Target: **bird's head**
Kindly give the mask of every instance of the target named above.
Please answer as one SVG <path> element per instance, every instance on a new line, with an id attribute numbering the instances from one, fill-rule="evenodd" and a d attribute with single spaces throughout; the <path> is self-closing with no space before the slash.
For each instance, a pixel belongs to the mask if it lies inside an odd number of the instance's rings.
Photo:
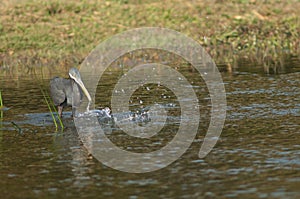
<path id="1" fill-rule="evenodd" d="M 74 68 L 71 68 L 69 71 L 69 75 L 71 79 L 72 79 L 79 85 L 83 92 L 86 96 L 88 98 L 89 102 L 91 102 L 91 98 L 89 93 L 86 88 L 81 79 L 80 73 L 79 73 L 78 69 Z"/>
<path id="2" fill-rule="evenodd" d="M 81 77 L 79 72 L 77 68 L 70 68 L 69 70 L 69 74 L 70 78 L 71 78 L 76 81 L 76 80 L 80 79 L 81 81 Z"/>

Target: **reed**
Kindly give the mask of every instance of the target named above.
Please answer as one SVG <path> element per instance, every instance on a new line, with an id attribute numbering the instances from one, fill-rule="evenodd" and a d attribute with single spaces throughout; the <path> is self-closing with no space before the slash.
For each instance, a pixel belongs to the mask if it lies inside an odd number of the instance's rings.
<path id="1" fill-rule="evenodd" d="M 44 81 L 44 77 L 42 69 L 42 66 L 41 69 L 41 76 L 42 80 L 39 82 L 42 82 L 38 85 L 40 85 L 40 90 L 44 98 L 45 103 L 46 103 L 51 115 L 53 122 L 55 126 L 55 130 L 58 131 L 60 125 L 61 132 L 62 131 L 64 130 L 64 126 L 62 121 L 60 117 L 59 118 L 58 113 L 55 107 L 55 106 L 52 101 L 51 98 L 45 88 Z M 37 76 L 36 70 L 34 70 L 34 72 L 36 79 L 38 79 Z M 56 113 L 57 116 L 56 118 L 54 113 Z M 59 122 L 59 127 L 58 125 Z M 57 118 L 57 120 L 55 119 Z M 56 121 L 58 120 L 58 122 Z"/>
<path id="2" fill-rule="evenodd" d="M 51 116 L 56 128 L 56 132 L 58 130 L 58 126 L 54 113 L 57 113 L 57 111 L 55 107 L 51 101 L 51 100 L 47 92 L 41 87 L 40 88 L 40 89 L 43 95 L 45 103 L 46 103 L 51 115 Z M 63 131 L 64 127 L 63 123 L 62 122 L 60 117 L 57 117 L 60 125 L 61 130 Z"/>
<path id="3" fill-rule="evenodd" d="M 24 134 L 23 133 L 22 127 L 21 129 L 16 123 L 12 121 L 11 123 L 16 130 L 17 130 L 20 135 Z"/>
<path id="4" fill-rule="evenodd" d="M 0 111 L 3 107 L 2 94 L 0 90 Z"/>
<path id="5" fill-rule="evenodd" d="M 1 121 L 3 117 L 3 113 L 2 109 L 4 108 L 2 98 L 2 94 L 0 89 L 0 117 Z M 1 122 L 1 124 L 2 124 L 2 123 Z"/>

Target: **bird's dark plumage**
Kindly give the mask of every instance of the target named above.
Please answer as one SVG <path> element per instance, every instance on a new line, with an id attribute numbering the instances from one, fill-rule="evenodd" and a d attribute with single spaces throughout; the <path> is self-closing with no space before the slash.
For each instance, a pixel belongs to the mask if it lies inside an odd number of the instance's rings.
<path id="1" fill-rule="evenodd" d="M 91 98 L 83 83 L 82 84 L 81 78 L 79 72 L 76 68 L 72 68 L 69 70 L 69 74 L 70 78 L 68 79 L 63 78 L 59 77 L 54 77 L 54 78 L 50 80 L 50 94 L 52 99 L 54 103 L 58 108 L 59 117 L 60 115 L 61 117 L 63 107 L 68 106 L 72 106 L 72 113 L 74 117 L 76 109 L 81 103 L 83 96 L 83 92 L 87 97 L 90 102 Z"/>

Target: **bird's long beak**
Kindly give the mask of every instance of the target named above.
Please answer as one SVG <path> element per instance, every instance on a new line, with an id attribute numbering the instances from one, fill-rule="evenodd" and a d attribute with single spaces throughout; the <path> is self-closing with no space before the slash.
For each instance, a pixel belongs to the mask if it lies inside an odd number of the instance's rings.
<path id="1" fill-rule="evenodd" d="M 72 79 L 79 85 L 84 93 L 88 99 L 90 105 L 91 100 L 92 102 L 91 97 L 88 91 L 84 85 L 81 79 L 79 78 L 77 78 L 75 77 L 70 74 L 69 74 Z"/>

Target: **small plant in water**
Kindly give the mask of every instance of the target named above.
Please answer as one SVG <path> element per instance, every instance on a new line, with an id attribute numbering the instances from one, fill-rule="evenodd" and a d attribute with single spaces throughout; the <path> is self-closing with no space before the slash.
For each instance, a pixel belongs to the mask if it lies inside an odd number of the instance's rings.
<path id="1" fill-rule="evenodd" d="M 3 117 L 3 111 L 2 113 L 3 106 L 2 95 L 0 90 L 0 119 L 4 118 Z"/>
<path id="2" fill-rule="evenodd" d="M 51 116 L 56 128 L 56 132 L 58 128 L 58 125 L 54 114 L 56 111 L 56 115 L 58 115 L 58 113 L 51 99 L 50 98 L 48 93 L 41 87 L 40 89 L 44 97 L 44 99 L 51 114 Z M 62 131 L 63 131 L 64 127 L 64 126 L 60 117 L 57 117 Z"/>
<path id="3" fill-rule="evenodd" d="M 58 113 L 48 93 L 44 88 L 44 86 L 43 81 L 40 85 L 40 89 L 43 95 L 44 99 L 51 114 L 51 116 L 56 128 L 56 132 L 58 129 L 58 125 L 54 114 L 55 112 L 57 116 L 58 114 Z M 57 117 L 58 119 L 61 130 L 63 131 L 64 127 L 63 123 L 60 117 Z M 41 71 L 42 79 L 44 79 L 43 76 L 43 71 Z M 36 72 L 34 69 L 35 76 L 37 77 Z"/>
<path id="4" fill-rule="evenodd" d="M 15 128 L 21 136 L 23 133 L 22 127 L 21 129 L 15 122 L 11 122 L 14 128 Z"/>
<path id="5" fill-rule="evenodd" d="M 0 93 L 0 111 L 3 107 L 3 104 L 1 90 Z"/>

